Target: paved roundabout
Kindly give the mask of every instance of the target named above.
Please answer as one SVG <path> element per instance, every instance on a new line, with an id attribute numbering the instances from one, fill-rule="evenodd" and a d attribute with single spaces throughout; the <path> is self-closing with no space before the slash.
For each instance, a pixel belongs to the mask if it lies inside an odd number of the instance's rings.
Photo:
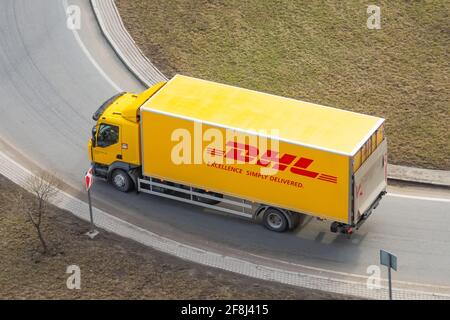
<path id="1" fill-rule="evenodd" d="M 93 189 L 94 203 L 102 211 L 120 219 L 121 223 L 137 226 L 140 231 L 170 240 L 172 245 L 180 245 L 230 261 L 239 260 L 252 264 L 286 272 L 312 276 L 308 281 L 317 282 L 317 288 L 331 291 L 345 282 L 352 289 L 352 282 L 364 284 L 367 276 L 367 267 L 378 264 L 380 248 L 396 253 L 399 260 L 399 271 L 394 274 L 397 287 L 411 290 L 450 294 L 450 199 L 448 191 L 406 190 L 399 191 L 393 188 L 391 194 L 385 198 L 369 221 L 351 239 L 330 233 L 328 224 L 307 218 L 295 232 L 280 234 L 273 233 L 251 222 L 183 204 L 150 196 L 119 193 L 104 183 L 98 182 Z M 86 153 L 86 145 L 93 122 L 90 117 L 99 104 L 119 90 L 140 91 L 144 88 L 114 52 L 100 30 L 89 2 L 78 0 L 56 2 L 49 0 L 5 0 L 0 3 L 0 93 L 2 97 L 0 122 L 1 152 L 8 156 L 3 158 L 2 169 L 15 170 L 20 167 L 5 165 L 11 159 L 27 168 L 39 166 L 54 173 L 68 184 L 66 192 L 70 198 L 86 200 L 82 190 L 83 175 L 89 164 Z M 67 7 L 74 4 L 80 6 L 82 15 L 81 29 L 73 31 L 67 28 Z M 377 297 L 379 295 L 362 293 L 355 289 L 354 294 Z M 80 201 L 74 210 L 85 210 Z M 266 279 L 281 280 L 268 275 L 268 270 Z M 325 281 L 336 278 L 338 283 Z M 240 272 L 239 266 L 231 271 Z"/>

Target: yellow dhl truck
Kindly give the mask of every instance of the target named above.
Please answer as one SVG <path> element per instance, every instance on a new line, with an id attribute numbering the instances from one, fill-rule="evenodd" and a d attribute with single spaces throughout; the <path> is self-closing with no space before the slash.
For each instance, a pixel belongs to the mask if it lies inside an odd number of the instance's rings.
<path id="1" fill-rule="evenodd" d="M 386 192 L 387 180 L 387 144 L 384 132 L 384 119 L 217 83 L 176 74 L 170 81 L 157 84 L 140 94 L 120 93 L 105 102 L 92 116 L 96 122 L 88 147 L 89 156 L 96 176 L 104 177 L 119 190 L 125 192 L 132 190 L 151 194 L 262 221 L 268 229 L 279 232 L 295 228 L 299 223 L 301 215 L 308 215 L 332 222 L 330 231 L 350 234 L 368 218 Z"/>

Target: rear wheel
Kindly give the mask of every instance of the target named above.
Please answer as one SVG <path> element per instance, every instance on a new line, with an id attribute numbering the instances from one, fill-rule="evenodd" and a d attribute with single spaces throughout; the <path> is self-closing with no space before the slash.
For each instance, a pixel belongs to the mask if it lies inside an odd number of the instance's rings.
<path id="1" fill-rule="evenodd" d="M 133 186 L 133 183 L 129 175 L 125 171 L 120 169 L 115 169 L 117 170 L 114 170 L 111 176 L 111 182 L 117 190 L 124 192 L 127 192 L 131 190 Z"/>
<path id="2" fill-rule="evenodd" d="M 338 222 L 333 222 L 330 226 L 330 231 L 334 233 L 337 233 L 339 229 L 339 225 L 340 226 Z"/>
<path id="3" fill-rule="evenodd" d="M 302 217 L 303 215 L 299 213 L 293 213 L 291 217 L 290 216 L 291 221 L 291 225 L 290 229 L 292 230 L 296 229 L 299 225 L 302 219 Z"/>
<path id="4" fill-rule="evenodd" d="M 263 219 L 263 223 L 266 228 L 272 231 L 279 232 L 283 232 L 287 230 L 289 226 L 289 225 L 288 221 L 286 217 L 280 210 L 273 208 L 269 208 L 264 212 Z"/>

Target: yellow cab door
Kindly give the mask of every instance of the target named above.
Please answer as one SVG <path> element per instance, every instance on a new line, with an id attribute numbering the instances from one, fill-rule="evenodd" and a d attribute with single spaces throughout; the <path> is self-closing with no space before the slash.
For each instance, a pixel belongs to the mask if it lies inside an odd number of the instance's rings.
<path id="1" fill-rule="evenodd" d="M 116 161 L 121 161 L 122 157 L 121 134 L 121 130 L 119 124 L 107 123 L 101 123 L 97 126 L 96 139 L 96 143 L 93 149 L 93 161 L 100 164 L 109 165 Z"/>

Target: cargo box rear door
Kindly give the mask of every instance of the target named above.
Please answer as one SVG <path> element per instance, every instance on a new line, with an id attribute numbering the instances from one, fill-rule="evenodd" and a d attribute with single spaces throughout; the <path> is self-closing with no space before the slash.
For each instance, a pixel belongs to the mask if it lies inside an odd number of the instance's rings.
<path id="1" fill-rule="evenodd" d="M 354 188 L 353 192 L 354 196 L 354 223 L 358 222 L 362 215 L 369 209 L 379 196 L 381 192 L 385 191 L 387 186 L 387 141 L 385 139 L 370 156 L 357 171 L 354 175 Z"/>

